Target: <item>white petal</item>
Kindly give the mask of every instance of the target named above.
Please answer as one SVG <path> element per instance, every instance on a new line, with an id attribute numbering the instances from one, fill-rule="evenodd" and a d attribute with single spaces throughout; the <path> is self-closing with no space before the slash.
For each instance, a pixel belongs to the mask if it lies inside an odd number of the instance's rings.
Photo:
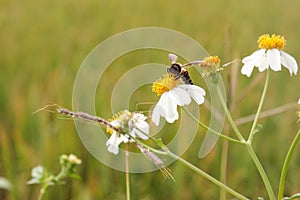
<path id="1" fill-rule="evenodd" d="M 119 144 L 123 141 L 119 139 L 121 138 L 118 137 L 116 132 L 114 132 L 106 143 L 107 148 L 108 146 L 108 151 L 116 155 L 117 153 L 118 155 L 119 149 Z"/>
<path id="2" fill-rule="evenodd" d="M 131 136 L 135 137 L 137 136 L 145 140 L 148 139 L 149 130 L 150 128 L 148 123 L 144 121 L 139 121 L 141 122 L 136 123 L 136 128 L 133 129 L 130 134 Z"/>
<path id="3" fill-rule="evenodd" d="M 277 49 L 271 49 L 266 52 L 266 56 L 271 69 L 275 71 L 280 71 L 281 69 L 281 68 L 280 51 Z"/>
<path id="4" fill-rule="evenodd" d="M 264 54 L 255 64 L 256 67 L 257 65 L 259 72 L 263 72 L 264 70 L 268 69 L 269 65 L 269 64 L 266 54 Z"/>
<path id="5" fill-rule="evenodd" d="M 177 100 L 173 95 L 172 93 L 168 92 L 163 94 L 166 94 L 164 99 L 163 100 L 161 105 L 163 109 L 164 112 L 160 114 L 162 115 L 162 116 L 166 118 L 167 121 L 171 123 L 175 121 L 171 120 L 177 115 L 178 117 L 177 106 Z"/>
<path id="6" fill-rule="evenodd" d="M 108 147 L 108 151 L 116 155 L 118 154 L 119 150 L 118 146 L 110 145 L 108 146 L 106 147 Z"/>
<path id="7" fill-rule="evenodd" d="M 137 123 L 136 126 L 137 128 L 144 132 L 144 134 L 148 134 L 149 132 L 149 128 L 150 130 L 149 124 L 145 121 L 141 121 Z"/>
<path id="8" fill-rule="evenodd" d="M 144 114 L 138 113 L 134 113 L 133 117 L 131 118 L 136 118 L 140 121 L 141 119 L 143 121 L 147 119 L 147 118 Z"/>
<path id="9" fill-rule="evenodd" d="M 254 66 L 261 66 L 263 63 L 263 59 L 265 55 L 265 49 L 261 49 L 257 51 L 256 51 L 249 56 L 245 57 L 242 61 L 243 64 L 244 62 L 244 65 L 241 70 L 241 72 L 242 74 L 247 76 L 248 78 L 251 75 L 254 68 Z"/>
<path id="10" fill-rule="evenodd" d="M 120 127 L 121 125 L 121 121 L 118 119 L 111 121 L 110 124 L 115 127 Z"/>
<path id="11" fill-rule="evenodd" d="M 250 77 L 254 68 L 254 64 L 250 63 L 246 64 L 245 63 L 241 70 L 241 72 L 242 74 L 248 76 L 246 77 Z"/>
<path id="12" fill-rule="evenodd" d="M 204 101 L 204 97 L 206 94 L 205 90 L 198 86 L 194 85 L 188 85 L 187 84 L 183 85 L 177 86 L 180 87 L 186 90 L 191 97 L 195 100 L 198 105 L 202 104 Z"/>
<path id="13" fill-rule="evenodd" d="M 242 59 L 242 63 L 246 64 L 253 63 L 253 64 L 257 62 L 257 60 L 260 60 L 261 58 L 265 53 L 265 49 L 262 49 L 258 50 L 253 53 L 249 56 L 246 57 Z"/>
<path id="14" fill-rule="evenodd" d="M 283 51 L 280 51 L 281 55 L 281 62 L 283 66 L 287 68 L 290 72 L 290 74 L 291 76 L 293 72 L 296 76 L 298 70 L 298 66 L 296 61 L 292 56 L 287 53 Z"/>
<path id="15" fill-rule="evenodd" d="M 136 137 L 138 137 L 144 140 L 147 140 L 149 137 L 145 134 L 144 130 L 142 133 L 139 129 L 134 128 L 131 132 L 130 135 L 131 135 L 135 138 Z"/>
<path id="16" fill-rule="evenodd" d="M 129 137 L 128 135 L 126 136 L 122 134 L 121 134 L 119 138 L 121 144 L 121 142 L 127 143 L 129 140 L 128 136 Z"/>
<path id="17" fill-rule="evenodd" d="M 151 118 L 152 122 L 157 126 L 159 125 L 160 119 L 160 114 L 162 111 L 161 112 L 162 107 L 161 106 L 157 104 L 153 110 Z"/>
<path id="18" fill-rule="evenodd" d="M 44 173 L 44 169 L 41 165 L 37 165 L 39 166 L 34 167 L 31 172 L 32 177 L 34 178 L 38 178 L 38 179 L 42 177 Z"/>
<path id="19" fill-rule="evenodd" d="M 165 117 L 166 121 L 170 123 L 172 123 L 179 118 L 178 112 L 177 109 L 177 99 L 175 99 L 173 95 L 170 95 L 170 93 L 168 93 L 166 102 L 165 103 L 164 107 L 163 107 L 165 112 L 164 112 L 162 116 Z"/>
<path id="20" fill-rule="evenodd" d="M 176 100 L 177 105 L 182 106 L 187 105 L 191 103 L 191 99 L 190 96 L 186 90 L 187 89 L 182 88 L 178 86 L 169 91 L 170 93 L 170 98 L 172 98 L 175 102 Z"/>
<path id="21" fill-rule="evenodd" d="M 155 107 L 152 114 L 152 119 L 153 123 L 157 126 L 159 125 L 160 117 L 161 116 L 165 118 L 169 123 L 173 123 L 174 121 L 178 119 L 177 104 L 177 100 L 170 92 L 165 92 L 165 93 L 161 95 L 161 97 L 159 101 Z"/>

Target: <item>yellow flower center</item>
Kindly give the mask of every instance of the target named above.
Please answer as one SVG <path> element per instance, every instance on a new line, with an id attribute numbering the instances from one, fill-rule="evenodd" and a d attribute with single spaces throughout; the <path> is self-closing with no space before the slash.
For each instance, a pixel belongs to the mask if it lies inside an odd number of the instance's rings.
<path id="1" fill-rule="evenodd" d="M 224 68 L 220 67 L 220 58 L 219 60 L 218 56 L 208 56 L 210 57 L 206 57 L 202 60 L 205 61 L 199 64 L 199 65 L 203 71 L 202 74 L 203 77 L 212 75 L 213 74 L 219 72 Z"/>
<path id="2" fill-rule="evenodd" d="M 125 110 L 121 111 L 117 114 L 113 116 L 108 120 L 111 122 L 115 121 L 114 125 L 113 126 L 117 128 L 123 129 L 125 124 L 127 123 L 131 116 L 131 114 L 128 110 Z M 106 130 L 109 134 L 114 134 L 112 133 L 116 130 L 114 130 L 108 127 Z"/>
<path id="3" fill-rule="evenodd" d="M 175 80 L 173 74 L 166 74 L 165 73 L 164 78 L 160 78 L 160 79 L 153 83 L 152 87 L 152 91 L 154 92 L 159 96 L 160 96 L 164 93 L 170 90 L 179 84 L 179 80 Z"/>
<path id="4" fill-rule="evenodd" d="M 261 36 L 260 36 L 257 42 L 258 43 L 258 47 L 262 49 L 272 49 L 276 48 L 280 50 L 283 50 L 286 43 L 286 41 L 283 36 L 279 35 L 272 34 L 272 36 L 269 35 L 269 34 L 265 34 Z"/>
<path id="5" fill-rule="evenodd" d="M 214 64 L 220 64 L 220 58 L 219 60 L 218 56 L 210 56 L 204 59 L 208 61 L 207 62 Z"/>

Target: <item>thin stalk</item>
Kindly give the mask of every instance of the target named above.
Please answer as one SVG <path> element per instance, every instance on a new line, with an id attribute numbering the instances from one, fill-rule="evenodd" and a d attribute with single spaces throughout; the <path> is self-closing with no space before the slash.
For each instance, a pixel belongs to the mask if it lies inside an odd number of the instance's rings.
<path id="1" fill-rule="evenodd" d="M 229 141 L 225 140 L 224 139 L 222 146 L 221 157 L 220 174 L 220 180 L 224 183 L 226 184 L 227 182 L 227 173 L 228 159 L 228 155 Z M 227 195 L 225 190 L 221 189 L 220 192 L 220 200 L 224 200 L 227 199 L 226 196 Z"/>
<path id="2" fill-rule="evenodd" d="M 300 139 L 300 129 L 299 129 L 290 147 L 285 159 L 283 167 L 281 174 L 279 185 L 278 196 L 278 198 L 276 199 L 281 200 L 283 197 L 283 195 L 285 183 L 287 171 L 291 160 L 291 158 L 294 152 L 295 148 L 298 143 Z"/>
<path id="3" fill-rule="evenodd" d="M 219 187 L 225 190 L 229 193 L 236 197 L 237 198 L 243 200 L 247 200 L 248 198 L 237 192 L 231 188 L 227 186 L 213 177 L 208 174 L 195 166 L 187 161 L 181 158 L 175 154 L 169 151 L 165 145 L 163 148 L 167 153 L 169 156 L 179 161 L 187 167 L 191 169 L 197 173 L 213 183 Z"/>
<path id="4" fill-rule="evenodd" d="M 45 194 L 47 189 L 48 189 L 49 185 L 47 183 L 45 186 L 44 184 L 40 190 L 39 195 L 37 199 L 38 200 L 42 200 L 44 195 Z"/>
<path id="5" fill-rule="evenodd" d="M 270 200 L 274 200 L 276 199 L 271 185 L 269 180 L 264 170 L 264 169 L 259 160 L 250 143 L 246 143 L 246 145 L 245 145 L 247 150 L 255 165 L 258 170 L 266 188 L 268 195 Z"/>
<path id="6" fill-rule="evenodd" d="M 221 137 L 222 138 L 232 142 L 239 143 L 244 143 L 241 141 L 237 140 L 225 135 L 218 132 L 210 128 L 200 121 L 194 116 L 193 116 L 191 112 L 190 112 L 184 107 L 181 108 L 197 123 L 202 127 L 206 129 L 207 130 L 211 131 L 212 133 Z"/>
<path id="7" fill-rule="evenodd" d="M 255 131 L 254 131 L 257 124 L 257 121 L 264 101 L 267 88 L 269 79 L 269 71 L 267 71 L 267 75 L 262 95 L 254 121 L 247 141 L 245 144 L 245 140 L 235 124 L 233 119 L 222 96 L 222 94 L 219 87 L 218 89 L 217 87 L 217 91 L 223 107 L 224 107 L 228 120 L 237 136 L 245 145 L 248 152 L 255 165 L 258 170 L 266 188 L 268 195 L 271 200 L 275 200 L 275 196 L 269 180 L 258 158 L 251 145 L 251 142 Z"/>
<path id="8" fill-rule="evenodd" d="M 253 122 L 249 136 L 247 142 L 250 142 L 251 144 L 254 135 L 255 131 L 254 131 L 257 125 L 257 124 L 262 107 L 265 99 L 266 93 L 268 87 L 269 79 L 269 70 L 267 70 L 267 73 L 265 83 L 262 94 L 259 104 L 255 117 Z"/>
<path id="9" fill-rule="evenodd" d="M 255 128 L 256 128 L 259 117 L 264 101 L 266 95 L 267 87 L 268 89 L 269 75 L 270 73 L 268 69 L 267 72 L 265 83 L 262 94 L 259 104 L 254 121 L 247 141 L 246 147 L 248 152 L 256 166 L 261 176 L 265 186 L 268 193 L 268 195 L 271 200 L 275 200 L 275 196 L 271 185 L 269 180 L 257 156 L 254 151 L 252 146 L 251 146 L 254 134 L 255 134 Z"/>
<path id="10" fill-rule="evenodd" d="M 170 157 L 175 159 L 179 161 L 189 168 L 210 181 L 219 187 L 223 189 L 234 196 L 238 198 L 238 199 L 247 200 L 248 198 L 237 192 L 231 188 L 227 186 L 218 180 L 208 174 L 195 166 L 187 161 L 181 158 L 177 155 L 173 153 L 164 145 L 160 142 L 157 142 L 157 146 L 158 144 L 162 149 L 164 151 L 157 150 L 150 147 L 139 140 L 136 140 L 136 142 L 147 148 L 152 151 L 158 154 L 170 156 Z"/>
<path id="11" fill-rule="evenodd" d="M 229 122 L 233 130 L 234 131 L 241 142 L 244 143 L 245 141 L 244 137 L 242 135 L 235 124 L 230 112 L 227 107 L 226 103 L 223 97 L 219 87 L 217 87 L 217 89 L 218 95 L 221 101 L 221 103 L 224 109 Z"/>
<path id="12" fill-rule="evenodd" d="M 126 176 L 126 200 L 130 200 L 130 184 L 129 169 L 129 155 L 128 148 L 128 144 L 126 144 L 126 151 L 125 160 Z"/>

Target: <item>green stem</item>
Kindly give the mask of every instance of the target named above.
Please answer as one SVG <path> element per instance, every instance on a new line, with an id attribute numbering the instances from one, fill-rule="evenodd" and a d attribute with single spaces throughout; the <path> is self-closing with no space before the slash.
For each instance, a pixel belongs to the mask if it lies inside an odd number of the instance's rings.
<path id="1" fill-rule="evenodd" d="M 181 158 L 175 154 L 169 151 L 167 147 L 165 145 L 163 148 L 168 155 L 173 158 L 179 161 L 183 164 L 197 173 L 213 183 L 219 187 L 225 190 L 229 193 L 236 197 L 236 198 L 244 200 L 245 200 L 249 199 L 247 198 L 241 194 L 232 189 L 208 174 L 195 166 L 187 161 Z"/>
<path id="2" fill-rule="evenodd" d="M 269 79 L 269 70 L 267 70 L 267 73 L 265 83 L 262 94 L 259 104 L 255 117 L 253 122 L 249 136 L 247 142 L 250 142 L 251 143 L 253 139 L 253 137 L 255 133 L 255 128 L 256 128 L 260 113 L 265 99 L 266 93 L 268 87 Z"/>
<path id="3" fill-rule="evenodd" d="M 269 180 L 264 170 L 264 169 L 259 160 L 250 143 L 246 143 L 246 148 L 255 165 L 258 170 L 266 188 L 268 195 L 270 200 L 275 200 L 275 196 L 271 185 Z"/>
<path id="4" fill-rule="evenodd" d="M 179 161 L 189 168 L 193 170 L 200 175 L 207 179 L 213 183 L 226 191 L 239 199 L 245 200 L 249 199 L 237 192 L 232 189 L 208 174 L 190 163 L 187 161 L 181 158 L 177 155 L 173 153 L 164 145 L 160 142 L 157 142 L 157 145 L 161 147 L 163 151 L 157 150 L 150 147 L 139 140 L 136 140 L 136 142 L 142 145 L 152 151 L 158 154 L 165 155 L 167 155 Z"/>
<path id="5" fill-rule="evenodd" d="M 283 195 L 285 183 L 287 171 L 291 160 L 291 158 L 296 146 L 298 143 L 300 139 L 300 129 L 299 129 L 290 147 L 285 159 L 283 167 L 281 174 L 279 185 L 278 196 L 278 200 L 281 200 L 283 197 Z"/>
<path id="6" fill-rule="evenodd" d="M 44 184 L 40 190 L 39 196 L 38 196 L 37 200 L 42 200 L 43 197 L 46 192 L 46 190 L 47 190 L 49 185 L 47 184 L 45 184 L 45 186 Z"/>
<path id="7" fill-rule="evenodd" d="M 259 117 L 264 101 L 266 95 L 267 87 L 268 89 L 269 75 L 270 73 L 268 69 L 267 72 L 265 83 L 262 94 L 257 111 L 252 126 L 247 142 L 246 146 L 247 150 L 256 166 L 261 176 L 265 186 L 268 193 L 268 195 L 271 200 L 275 200 L 275 196 L 271 185 L 269 180 L 260 162 L 251 145 L 252 143 L 253 138 Z"/>
<path id="8" fill-rule="evenodd" d="M 126 176 L 126 200 L 130 200 L 130 188 L 129 173 L 129 157 L 128 146 L 128 142 L 126 145 L 126 153 L 125 160 Z"/>
<path id="9" fill-rule="evenodd" d="M 251 145 L 251 144 L 257 123 L 262 107 L 265 97 L 269 80 L 269 71 L 268 69 L 265 84 L 260 102 L 258 108 L 248 139 L 246 143 L 244 143 L 249 154 L 259 172 L 261 176 L 265 186 L 268 193 L 268 195 L 271 200 L 275 200 L 275 196 L 269 180 L 258 158 Z M 223 107 L 224 107 L 228 120 L 237 136 L 242 142 L 246 142 L 245 141 L 242 135 L 235 124 L 225 102 L 219 87 L 218 89 L 217 87 L 217 91 L 221 101 Z"/>
<path id="10" fill-rule="evenodd" d="M 182 107 L 182 108 L 194 121 L 207 130 L 211 131 L 212 133 L 221 137 L 222 138 L 232 142 L 239 143 L 244 143 L 241 141 L 237 140 L 225 135 L 218 132 L 214 130 L 207 126 L 196 118 L 196 117 L 192 115 L 192 113 L 188 111 L 185 107 Z"/>
<path id="11" fill-rule="evenodd" d="M 219 96 L 221 103 L 224 109 L 229 122 L 233 130 L 236 134 L 240 141 L 243 143 L 245 142 L 245 140 L 235 124 L 230 112 L 227 107 L 226 103 L 222 95 L 222 92 L 221 92 L 219 87 L 217 87 L 218 96 Z"/>
<path id="12" fill-rule="evenodd" d="M 228 154 L 229 142 L 226 140 L 224 140 L 222 144 L 221 156 L 220 173 L 220 181 L 222 181 L 225 185 L 227 182 L 227 174 L 228 158 Z M 227 195 L 225 190 L 221 189 L 220 192 L 220 200 L 225 200 L 227 199 L 226 196 Z"/>

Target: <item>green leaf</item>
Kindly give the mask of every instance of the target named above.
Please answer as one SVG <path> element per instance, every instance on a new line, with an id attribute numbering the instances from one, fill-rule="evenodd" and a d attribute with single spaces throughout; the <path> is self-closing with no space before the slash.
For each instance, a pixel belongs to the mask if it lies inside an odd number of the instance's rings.
<path id="1" fill-rule="evenodd" d="M 77 173 L 73 173 L 69 175 L 70 178 L 79 179 L 81 178 L 80 175 L 76 174 Z"/>
<path id="2" fill-rule="evenodd" d="M 156 141 L 157 145 L 162 148 L 164 146 L 163 142 L 161 138 L 158 138 Z"/>

